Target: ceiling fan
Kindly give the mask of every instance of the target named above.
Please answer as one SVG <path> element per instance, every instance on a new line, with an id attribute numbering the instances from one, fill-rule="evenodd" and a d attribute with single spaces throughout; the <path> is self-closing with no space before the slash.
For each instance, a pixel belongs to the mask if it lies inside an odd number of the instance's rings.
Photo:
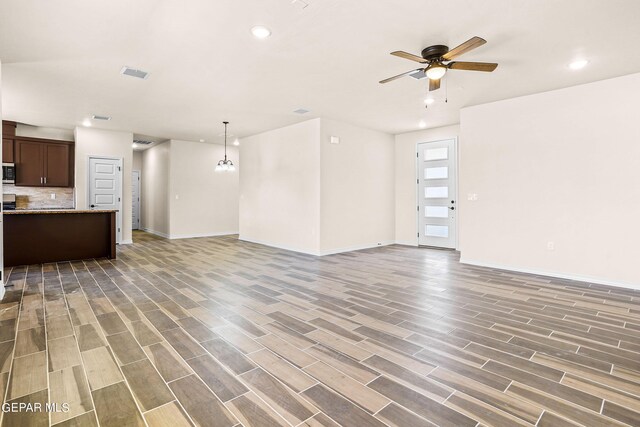
<path id="1" fill-rule="evenodd" d="M 426 67 L 413 70 L 379 81 L 383 84 L 414 73 L 421 71 L 425 73 L 429 80 L 429 91 L 440 89 L 440 80 L 446 73 L 448 69 L 490 72 L 494 71 L 498 65 L 497 63 L 473 62 L 468 62 L 452 61 L 453 59 L 486 43 L 485 39 L 475 36 L 451 50 L 446 45 L 435 45 L 424 48 L 419 56 L 402 51 L 395 51 L 390 53 L 392 55 L 415 61 L 423 64 L 427 64 Z"/>

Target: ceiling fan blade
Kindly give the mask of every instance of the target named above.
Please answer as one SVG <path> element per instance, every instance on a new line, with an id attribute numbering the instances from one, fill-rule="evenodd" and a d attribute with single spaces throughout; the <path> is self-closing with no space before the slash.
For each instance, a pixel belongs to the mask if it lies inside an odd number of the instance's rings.
<path id="1" fill-rule="evenodd" d="M 496 63 L 472 62 L 461 62 L 452 62 L 447 65 L 448 68 L 454 69 L 475 71 L 492 72 L 497 68 L 498 64 Z"/>
<path id="2" fill-rule="evenodd" d="M 413 70 L 394 76 L 380 81 L 379 83 L 383 84 L 397 79 L 414 73 L 422 70 L 422 68 L 418 68 L 420 69 Z"/>
<path id="3" fill-rule="evenodd" d="M 442 56 L 443 59 L 448 61 L 480 46 L 486 43 L 486 40 L 476 36 L 475 36 L 458 46 L 453 49 L 449 50 L 447 53 Z"/>
<path id="4" fill-rule="evenodd" d="M 440 84 L 441 80 L 440 79 L 434 80 L 436 79 L 429 79 L 429 91 L 434 91 L 440 88 Z"/>
<path id="5" fill-rule="evenodd" d="M 402 51 L 395 51 L 390 54 L 396 56 L 415 61 L 421 63 L 427 63 L 427 60 L 419 56 L 415 55 Z"/>

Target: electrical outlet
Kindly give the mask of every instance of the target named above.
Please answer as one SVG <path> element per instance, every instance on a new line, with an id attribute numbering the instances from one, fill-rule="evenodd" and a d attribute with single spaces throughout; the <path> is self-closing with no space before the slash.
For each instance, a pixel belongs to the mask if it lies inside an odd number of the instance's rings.
<path id="1" fill-rule="evenodd" d="M 552 241 L 548 241 L 547 244 L 547 250 L 550 251 L 554 251 L 555 249 L 555 243 Z"/>
<path id="2" fill-rule="evenodd" d="M 467 200 L 474 201 L 478 200 L 478 195 L 475 193 L 468 193 L 467 198 Z"/>
<path id="3" fill-rule="evenodd" d="M 51 193 L 50 196 L 51 199 L 56 199 L 56 195 L 55 193 Z"/>

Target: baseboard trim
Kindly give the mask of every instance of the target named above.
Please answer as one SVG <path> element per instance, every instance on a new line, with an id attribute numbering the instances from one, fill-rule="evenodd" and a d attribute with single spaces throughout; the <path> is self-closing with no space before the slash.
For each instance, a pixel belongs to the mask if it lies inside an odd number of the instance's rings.
<path id="1" fill-rule="evenodd" d="M 384 241 L 379 243 L 366 245 L 362 245 L 342 248 L 329 250 L 320 252 L 320 256 L 330 255 L 361 250 L 376 248 L 382 247 L 390 245 L 395 244 L 395 241 Z"/>
<path id="2" fill-rule="evenodd" d="M 565 279 L 602 285 L 638 290 L 640 290 L 640 285 L 636 284 L 586 276 L 562 273 L 550 271 L 525 268 L 520 268 L 515 266 L 511 266 L 484 262 L 475 260 L 466 259 L 462 256 L 459 263 L 477 266 L 504 270 L 522 273 L 534 274 L 554 278 Z"/>
<path id="3" fill-rule="evenodd" d="M 239 235 L 239 240 L 284 250 L 316 256 L 324 256 L 367 249 L 370 249 L 395 244 L 395 241 L 385 241 L 378 245 L 377 243 L 372 245 L 363 245 L 341 248 L 318 252 L 312 252 L 282 245 L 278 245 L 271 243 L 253 239 L 249 239 Z"/>
<path id="4" fill-rule="evenodd" d="M 118 244 L 133 244 L 133 241 L 131 240 L 125 240 L 123 241 L 122 241 Z"/>
<path id="5" fill-rule="evenodd" d="M 263 241 L 252 239 L 246 238 L 240 235 L 239 240 L 243 241 L 262 245 L 274 248 L 281 249 L 294 252 L 301 253 L 309 255 L 318 256 L 318 253 L 314 252 L 305 251 L 300 249 L 281 245 L 277 245 Z"/>
<path id="6" fill-rule="evenodd" d="M 164 238 L 169 238 L 169 235 L 165 233 L 161 232 L 146 228 L 142 228 L 141 230 Z"/>
<path id="7" fill-rule="evenodd" d="M 406 246 L 418 247 L 419 246 L 417 242 L 415 241 L 395 241 L 395 244 Z"/>
<path id="8" fill-rule="evenodd" d="M 206 233 L 194 234 L 174 235 L 170 234 L 168 238 L 173 240 L 174 239 L 200 238 L 205 237 L 212 237 L 232 235 L 237 235 L 239 231 L 223 231 L 225 232 Z"/>

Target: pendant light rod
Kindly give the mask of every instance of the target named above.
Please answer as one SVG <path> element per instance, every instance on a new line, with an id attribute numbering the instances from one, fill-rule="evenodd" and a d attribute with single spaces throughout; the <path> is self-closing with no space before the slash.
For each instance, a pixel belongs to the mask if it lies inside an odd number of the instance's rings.
<path id="1" fill-rule="evenodd" d="M 235 171 L 236 169 L 232 161 L 227 158 L 227 125 L 230 123 L 227 121 L 223 121 L 224 127 L 224 160 L 220 160 L 217 164 L 215 168 L 215 172 L 224 171 Z"/>
<path id="2" fill-rule="evenodd" d="M 224 157 L 225 163 L 227 160 L 227 150 L 226 152 L 227 146 L 227 125 L 230 123 L 227 121 L 223 121 L 224 126 L 225 130 L 224 135 L 224 142 L 225 146 L 224 153 Z"/>

